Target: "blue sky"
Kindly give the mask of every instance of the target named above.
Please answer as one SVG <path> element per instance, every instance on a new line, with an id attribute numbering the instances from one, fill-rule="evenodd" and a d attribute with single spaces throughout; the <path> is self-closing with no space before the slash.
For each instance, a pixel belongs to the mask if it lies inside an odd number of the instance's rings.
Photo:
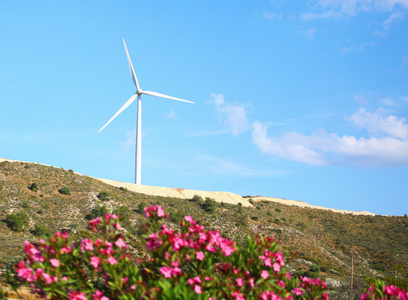
<path id="1" fill-rule="evenodd" d="M 147 96 L 143 97 L 143 125 L 142 184 L 191 189 L 233 192 L 242 195 L 261 195 L 304 201 L 311 204 L 346 210 L 367 210 L 378 214 L 399 215 L 408 213 L 408 0 L 326 0 L 291 1 L 0 1 L 0 157 L 42 163 L 73 170 L 90 176 L 129 182 L 134 180 L 134 142 L 136 118 L 136 102 L 98 134 L 99 130 L 135 91 L 121 38 L 125 38 L 141 88 L 193 101 L 195 105 Z"/>

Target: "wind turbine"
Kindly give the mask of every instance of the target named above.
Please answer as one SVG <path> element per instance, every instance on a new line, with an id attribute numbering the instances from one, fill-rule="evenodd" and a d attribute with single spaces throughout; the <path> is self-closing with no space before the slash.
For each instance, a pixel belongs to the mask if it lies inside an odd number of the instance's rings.
<path id="1" fill-rule="evenodd" d="M 135 99 L 138 98 L 137 115 L 136 138 L 135 168 L 135 184 L 141 184 L 141 153 L 142 148 L 141 137 L 142 139 L 141 130 L 141 115 L 142 105 L 141 98 L 143 94 L 158 97 L 170 99 L 195 104 L 194 102 L 174 97 L 151 91 L 144 91 L 140 88 L 129 54 L 126 45 L 124 38 L 123 41 L 131 74 L 136 90 L 135 94 L 130 97 L 130 98 L 98 132 L 100 132 L 114 119 L 123 111 L 134 102 Z"/>

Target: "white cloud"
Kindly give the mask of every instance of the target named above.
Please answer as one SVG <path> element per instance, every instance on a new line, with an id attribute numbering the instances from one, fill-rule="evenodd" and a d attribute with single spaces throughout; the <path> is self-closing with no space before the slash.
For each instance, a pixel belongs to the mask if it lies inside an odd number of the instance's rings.
<path id="1" fill-rule="evenodd" d="M 244 132 L 248 131 L 251 127 L 247 119 L 245 109 L 242 105 L 226 103 L 222 94 L 216 94 L 212 93 L 212 100 L 209 102 L 215 104 L 215 105 L 219 119 L 230 129 L 232 135 L 236 136 Z"/>
<path id="2" fill-rule="evenodd" d="M 326 9 L 336 9 L 341 12 L 345 14 L 355 14 L 361 11 L 368 11 L 372 10 L 389 12 L 399 7 L 404 8 L 408 8 L 408 0 L 317 0 L 316 3 Z"/>
<path id="3" fill-rule="evenodd" d="M 305 13 L 300 16 L 304 20 L 309 20 L 333 18 L 337 18 L 345 16 L 355 15 L 361 12 L 367 12 L 371 11 L 392 13 L 390 17 L 383 23 L 384 27 L 388 26 L 396 20 L 401 17 L 400 12 L 394 12 L 395 10 L 408 8 L 408 0 L 317 0 L 313 1 L 316 6 L 321 8 L 324 12 L 316 13 Z"/>
<path id="4" fill-rule="evenodd" d="M 305 13 L 301 15 L 301 18 L 304 20 L 310 20 L 321 19 L 336 18 L 341 16 L 340 13 L 335 12 L 334 10 L 331 10 L 326 12 L 318 14 L 316 13 Z"/>
<path id="5" fill-rule="evenodd" d="M 383 24 L 384 30 L 388 30 L 391 25 L 395 22 L 402 19 L 404 15 L 405 14 L 400 11 L 395 11 L 397 12 L 392 13 L 389 18 L 384 21 Z"/>
<path id="6" fill-rule="evenodd" d="M 367 112 L 363 107 L 360 110 L 350 117 L 350 120 L 356 125 L 361 128 L 366 128 L 370 132 L 374 134 L 385 134 L 402 139 L 407 139 L 408 135 L 408 126 L 405 118 L 399 118 L 393 115 L 385 116 L 384 117 L 385 111 L 382 107 L 373 113 Z"/>
<path id="7" fill-rule="evenodd" d="M 237 163 L 227 159 L 218 158 L 206 155 L 201 155 L 196 157 L 196 159 L 204 164 L 203 168 L 214 174 L 225 176 L 255 177 L 266 177 L 279 175 L 285 173 L 282 171 L 262 170 L 254 169 L 249 168 Z"/>
<path id="8" fill-rule="evenodd" d="M 135 146 L 136 142 L 136 130 L 130 130 L 126 135 L 126 139 L 123 143 L 123 141 L 120 141 L 119 144 L 123 147 L 124 151 L 128 151 L 129 148 Z"/>
<path id="9" fill-rule="evenodd" d="M 263 153 L 302 163 L 314 165 L 345 165 L 370 166 L 408 166 L 408 126 L 405 119 L 390 115 L 384 117 L 385 111 L 380 109 L 373 113 L 366 112 L 363 108 L 349 118 L 353 123 L 358 126 L 376 134 L 381 134 L 386 135 L 381 137 L 358 138 L 345 135 L 341 137 L 336 134 L 329 134 L 322 130 L 309 135 L 300 134 L 295 132 L 287 133 L 280 137 L 267 137 L 267 127 L 263 124 L 256 121 L 253 125 L 252 141 L 259 149 Z"/>
<path id="10" fill-rule="evenodd" d="M 204 137 L 215 136 L 229 133 L 229 130 L 223 129 L 221 130 L 216 130 L 212 131 L 208 130 L 202 130 L 188 133 L 184 134 L 184 137 Z"/>
<path id="11" fill-rule="evenodd" d="M 166 118 L 169 119 L 175 119 L 176 117 L 176 115 L 174 109 L 170 109 L 172 110 L 167 114 L 166 113 Z"/>
<path id="12" fill-rule="evenodd" d="M 272 13 L 264 12 L 263 15 L 264 18 L 268 20 L 282 20 L 282 14 L 278 13 Z"/>
<path id="13" fill-rule="evenodd" d="M 304 32 L 305 35 L 308 40 L 313 41 L 314 39 L 314 37 L 316 33 L 316 29 L 315 28 L 311 28 Z"/>

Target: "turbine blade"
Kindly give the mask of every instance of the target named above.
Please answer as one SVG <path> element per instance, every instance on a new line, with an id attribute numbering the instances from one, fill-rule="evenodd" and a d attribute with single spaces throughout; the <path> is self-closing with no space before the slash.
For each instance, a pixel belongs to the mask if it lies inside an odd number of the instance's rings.
<path id="1" fill-rule="evenodd" d="M 179 101 L 195 104 L 195 102 L 190 101 L 170 96 L 155 92 L 149 91 L 143 91 L 143 94 L 164 98 L 166 98 Z"/>
<path id="2" fill-rule="evenodd" d="M 100 130 L 97 132 L 99 133 L 114 119 L 134 101 L 137 96 L 137 94 L 134 94 L 118 111 L 116 113 Z"/>
<path id="3" fill-rule="evenodd" d="M 133 67 L 128 51 L 124 38 L 123 40 L 124 45 L 126 52 L 128 61 L 131 74 L 134 84 L 136 87 L 136 88 L 138 92 L 140 90 L 137 78 L 134 70 Z"/>

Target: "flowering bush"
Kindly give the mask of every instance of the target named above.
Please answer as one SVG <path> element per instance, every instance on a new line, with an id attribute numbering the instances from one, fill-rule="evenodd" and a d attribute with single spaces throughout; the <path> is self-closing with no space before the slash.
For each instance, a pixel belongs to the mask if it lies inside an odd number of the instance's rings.
<path id="1" fill-rule="evenodd" d="M 391 299 L 408 300 L 408 292 L 402 289 L 398 288 L 393 285 L 386 285 L 384 281 L 380 280 L 375 280 L 373 284 L 372 282 L 370 285 L 361 296 L 361 300 L 371 299 Z"/>
<path id="2" fill-rule="evenodd" d="M 169 217 L 160 206 L 144 207 L 145 214 L 149 221 L 142 228 L 148 254 L 146 258 L 134 261 L 128 253 L 128 247 L 121 230 L 120 220 L 117 216 L 107 214 L 100 218 L 89 221 L 89 229 L 100 236 L 79 241 L 71 241 L 67 233 L 56 232 L 49 240 L 42 239 L 36 244 L 25 242 L 26 259 L 17 265 L 16 272 L 21 280 L 29 283 L 35 293 L 49 299 L 92 299 L 97 300 L 120 299 L 274 299 L 329 299 L 324 290 L 326 284 L 319 279 L 313 279 L 305 277 L 293 278 L 285 269 L 285 262 L 282 253 L 277 251 L 277 245 L 272 238 L 264 237 L 253 239 L 248 237 L 246 246 L 240 249 L 233 241 L 222 237 L 218 231 L 206 230 L 189 216 L 185 216 L 180 225 L 180 231 L 176 231 L 161 222 Z M 372 299 L 375 292 L 369 290 L 364 299 Z"/>

